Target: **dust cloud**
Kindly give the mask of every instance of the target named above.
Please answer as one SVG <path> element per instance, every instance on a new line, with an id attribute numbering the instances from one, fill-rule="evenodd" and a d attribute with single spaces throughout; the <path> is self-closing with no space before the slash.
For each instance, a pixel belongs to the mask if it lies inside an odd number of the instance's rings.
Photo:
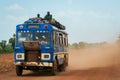
<path id="1" fill-rule="evenodd" d="M 72 70 L 82 70 L 94 68 L 106 67 L 111 66 L 119 65 L 120 63 L 120 46 L 117 44 L 107 44 L 103 45 L 100 46 L 96 47 L 95 47 L 84 49 L 75 50 L 71 49 L 69 51 L 70 55 L 69 56 L 69 69 Z"/>

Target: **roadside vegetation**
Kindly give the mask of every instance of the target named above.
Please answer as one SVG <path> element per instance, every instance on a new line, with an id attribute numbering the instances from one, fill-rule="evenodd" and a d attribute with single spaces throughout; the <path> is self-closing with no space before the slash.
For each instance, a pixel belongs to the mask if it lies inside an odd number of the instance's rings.
<path id="1" fill-rule="evenodd" d="M 69 49 L 82 49 L 91 47 L 100 46 L 108 43 L 106 42 L 94 43 L 81 42 L 77 42 L 79 43 L 75 43 L 69 44 Z"/>
<path id="2" fill-rule="evenodd" d="M 89 43 L 82 41 L 81 42 L 69 44 L 69 49 L 81 49 L 93 47 L 100 46 L 106 44 L 107 44 L 107 42 L 103 42 L 95 43 Z M 120 35 L 119 35 L 116 41 L 116 43 L 120 45 Z"/>
<path id="3" fill-rule="evenodd" d="M 0 43 L 0 54 L 4 54 L 13 53 L 14 49 L 15 42 L 15 38 L 10 38 L 8 44 L 6 40 L 2 40 Z"/>
<path id="4" fill-rule="evenodd" d="M 6 40 L 2 40 L 0 43 L 0 73 L 9 71 L 14 69 L 15 67 L 13 63 L 13 58 L 14 60 L 13 54 L 15 42 L 15 38 L 13 37 L 9 39 L 8 42 L 8 44 Z"/>

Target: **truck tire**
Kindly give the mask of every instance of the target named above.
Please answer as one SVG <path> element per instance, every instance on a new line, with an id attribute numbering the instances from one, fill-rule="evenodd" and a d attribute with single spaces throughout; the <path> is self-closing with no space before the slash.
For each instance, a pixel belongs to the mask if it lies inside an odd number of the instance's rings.
<path id="1" fill-rule="evenodd" d="M 56 75 L 57 73 L 57 63 L 56 58 L 53 63 L 52 71 L 52 75 Z"/>
<path id="2" fill-rule="evenodd" d="M 59 70 L 60 72 L 65 71 L 66 71 L 66 58 L 64 58 L 64 60 L 63 64 L 59 65 Z"/>
<path id="3" fill-rule="evenodd" d="M 16 66 L 16 72 L 17 76 L 21 76 L 23 71 L 23 70 L 22 66 Z"/>
<path id="4" fill-rule="evenodd" d="M 66 62 L 66 58 L 64 62 L 62 65 L 63 68 L 62 71 L 66 71 L 67 63 Z"/>

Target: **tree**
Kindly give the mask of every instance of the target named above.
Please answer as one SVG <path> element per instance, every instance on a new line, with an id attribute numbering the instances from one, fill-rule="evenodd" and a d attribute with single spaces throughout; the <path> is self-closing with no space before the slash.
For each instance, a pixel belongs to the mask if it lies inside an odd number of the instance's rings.
<path id="1" fill-rule="evenodd" d="M 14 49 L 15 42 L 15 38 L 10 38 L 9 41 L 9 45 L 10 43 L 13 49 Z"/>
<path id="2" fill-rule="evenodd" d="M 77 43 L 73 43 L 72 46 L 73 48 L 78 49 L 78 44 Z"/>
<path id="3" fill-rule="evenodd" d="M 6 43 L 7 41 L 6 40 L 2 40 L 2 42 L 0 42 L 0 53 L 6 52 L 5 51 Z"/>
<path id="4" fill-rule="evenodd" d="M 79 47 L 81 48 L 85 48 L 88 44 L 89 43 L 83 42 L 79 42 Z"/>
<path id="5" fill-rule="evenodd" d="M 2 40 L 0 43 L 0 53 L 7 53 L 5 52 L 9 53 L 13 52 L 14 47 L 15 43 L 15 34 L 13 34 L 13 38 L 10 38 L 9 41 L 8 45 L 6 40 Z"/>
<path id="6" fill-rule="evenodd" d="M 10 47 L 12 46 L 8 44 L 7 46 L 6 44 L 5 50 L 4 48 L 5 52 L 9 53 L 13 52 L 13 47 Z"/>
<path id="7" fill-rule="evenodd" d="M 2 46 L 2 42 L 0 42 L 0 46 Z"/>
<path id="8" fill-rule="evenodd" d="M 2 44 L 1 45 L 4 52 L 4 48 L 6 47 L 6 43 L 7 41 L 6 40 L 2 40 Z"/>
<path id="9" fill-rule="evenodd" d="M 0 53 L 3 53 L 3 49 L 0 45 Z"/>

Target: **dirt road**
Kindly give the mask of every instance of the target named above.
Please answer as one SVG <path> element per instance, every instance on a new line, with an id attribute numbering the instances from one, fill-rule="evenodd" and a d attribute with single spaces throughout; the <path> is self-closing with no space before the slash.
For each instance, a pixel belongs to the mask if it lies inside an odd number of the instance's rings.
<path id="1" fill-rule="evenodd" d="M 23 76 L 20 77 L 16 76 L 15 70 L 10 71 L 8 72 L 0 73 L 0 80 L 64 80 L 62 79 L 67 80 L 120 80 L 120 51 L 119 46 L 118 46 L 114 44 L 108 44 L 110 45 L 106 45 L 92 48 L 79 50 L 70 50 L 69 66 L 66 72 L 58 73 L 57 76 L 52 76 L 48 73 L 36 73 L 28 71 L 24 71 Z"/>

